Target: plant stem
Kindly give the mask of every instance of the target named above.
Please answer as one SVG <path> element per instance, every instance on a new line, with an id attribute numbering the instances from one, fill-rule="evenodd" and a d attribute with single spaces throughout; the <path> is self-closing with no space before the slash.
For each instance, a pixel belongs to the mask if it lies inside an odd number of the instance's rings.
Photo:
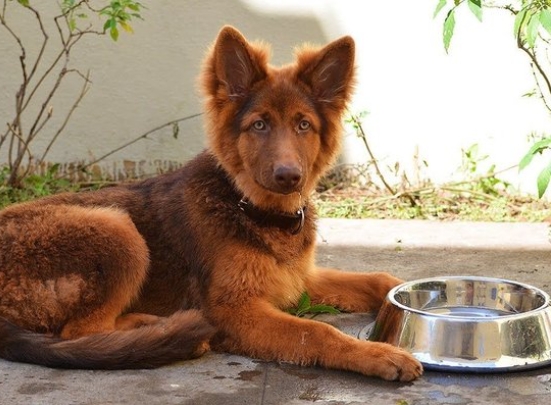
<path id="1" fill-rule="evenodd" d="M 351 119 L 354 125 L 356 126 L 359 136 L 362 140 L 376 171 L 377 175 L 387 190 L 392 194 L 396 194 L 396 190 L 393 189 L 386 180 L 379 167 L 378 162 L 374 155 L 368 142 L 367 141 L 367 136 L 364 130 L 360 120 L 357 116 L 351 114 Z"/>
<path id="2" fill-rule="evenodd" d="M 202 113 L 197 113 L 185 117 L 170 121 L 154 128 L 148 131 L 134 139 L 116 148 L 96 159 L 84 165 L 79 166 L 76 170 L 70 173 L 71 175 L 77 171 L 81 171 L 99 162 L 117 152 L 143 139 L 145 139 L 151 134 L 159 130 L 172 125 L 188 120 L 198 117 L 202 115 Z"/>
<path id="3" fill-rule="evenodd" d="M 367 136 L 364 130 L 360 120 L 356 115 L 351 114 L 350 116 L 353 123 L 356 127 L 358 132 L 359 137 L 361 138 L 373 164 L 377 175 L 385 187 L 391 194 L 396 195 L 398 194 L 397 190 L 396 190 L 390 186 L 379 167 L 377 160 L 375 157 L 367 140 Z M 412 195 L 406 192 L 398 193 L 408 199 L 412 206 L 418 205 Z"/>

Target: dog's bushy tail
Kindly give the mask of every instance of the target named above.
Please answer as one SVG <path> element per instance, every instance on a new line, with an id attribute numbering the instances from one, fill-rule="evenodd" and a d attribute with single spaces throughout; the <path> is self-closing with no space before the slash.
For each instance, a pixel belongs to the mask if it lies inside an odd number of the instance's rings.
<path id="1" fill-rule="evenodd" d="M 178 312 L 154 324 L 130 330 L 96 334 L 72 340 L 66 340 L 25 330 L 0 317 L 0 357 L 7 360 L 41 365 L 54 368 L 81 369 L 137 369 L 154 368 L 178 361 L 198 357 L 208 349 L 207 343 L 214 333 L 214 328 L 208 324 L 197 310 Z"/>

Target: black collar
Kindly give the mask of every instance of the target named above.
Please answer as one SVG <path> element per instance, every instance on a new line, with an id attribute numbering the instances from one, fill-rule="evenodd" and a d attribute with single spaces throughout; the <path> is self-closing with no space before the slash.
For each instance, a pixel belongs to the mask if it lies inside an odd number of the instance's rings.
<path id="1" fill-rule="evenodd" d="M 300 208 L 295 214 L 291 214 L 280 212 L 267 211 L 256 207 L 244 198 L 239 201 L 238 206 L 249 218 L 255 221 L 262 226 L 266 226 L 277 227 L 283 230 L 290 231 L 293 236 L 300 233 L 304 225 L 307 206 Z"/>

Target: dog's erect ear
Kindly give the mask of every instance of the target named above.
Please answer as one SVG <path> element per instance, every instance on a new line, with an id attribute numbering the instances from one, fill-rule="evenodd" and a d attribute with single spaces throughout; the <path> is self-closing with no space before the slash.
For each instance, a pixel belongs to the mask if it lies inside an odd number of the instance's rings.
<path id="1" fill-rule="evenodd" d="M 314 94 L 319 102 L 345 104 L 350 98 L 354 81 L 354 70 L 355 48 L 354 40 L 351 37 L 347 36 L 330 43 L 318 51 L 304 50 L 298 54 L 298 78 L 307 84 L 312 88 Z"/>
<path id="2" fill-rule="evenodd" d="M 213 53 L 214 72 L 219 82 L 227 87 L 228 98 L 244 97 L 255 83 L 265 78 L 266 74 L 265 68 L 267 56 L 264 49 L 257 49 L 251 46 L 238 30 L 226 25 L 220 32 L 214 46 Z"/>

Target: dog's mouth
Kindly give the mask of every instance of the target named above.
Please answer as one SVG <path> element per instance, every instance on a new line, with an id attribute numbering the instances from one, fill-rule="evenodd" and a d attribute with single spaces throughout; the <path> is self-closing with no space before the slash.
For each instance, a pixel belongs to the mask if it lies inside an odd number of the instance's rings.
<path id="1" fill-rule="evenodd" d="M 288 196 L 297 193 L 301 193 L 302 188 L 302 184 L 298 184 L 293 186 L 283 186 L 276 183 L 270 182 L 267 184 L 255 178 L 254 180 L 257 185 L 263 189 L 272 193 L 277 194 L 283 196 Z"/>
<path id="2" fill-rule="evenodd" d="M 241 171 L 235 178 L 237 186 L 243 197 L 248 200 L 261 207 L 287 212 L 294 212 L 301 204 L 302 196 L 305 195 L 303 182 L 292 186 L 286 187 L 269 182 L 264 181 L 259 172 L 257 175 L 246 171 Z"/>

